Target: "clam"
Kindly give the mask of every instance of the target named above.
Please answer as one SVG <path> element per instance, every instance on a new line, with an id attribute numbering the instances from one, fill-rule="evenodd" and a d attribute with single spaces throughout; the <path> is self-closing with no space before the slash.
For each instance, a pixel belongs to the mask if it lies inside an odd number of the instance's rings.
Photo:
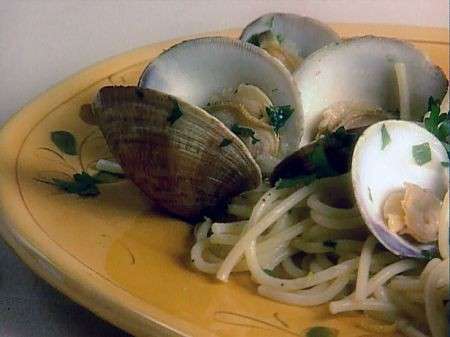
<path id="1" fill-rule="evenodd" d="M 317 20 L 307 17 L 300 16 L 295 14 L 273 13 L 269 13 L 258 18 L 245 27 L 240 37 L 240 40 L 254 44 L 260 47 L 284 64 L 291 72 L 295 71 L 301 64 L 306 57 L 327 44 L 341 40 L 339 37 L 331 28 Z"/>
<path id="2" fill-rule="evenodd" d="M 440 141 L 425 129 L 413 122 L 405 121 L 389 120 L 374 124 L 365 130 L 358 140 L 353 153 L 351 173 L 353 189 L 357 205 L 364 220 L 370 230 L 387 249 L 398 255 L 412 257 L 418 257 L 427 256 L 425 252 L 435 247 L 441 207 L 441 201 L 448 190 L 448 158 L 446 150 Z"/>
<path id="3" fill-rule="evenodd" d="M 371 113 L 376 110 L 383 114 L 391 115 L 406 120 L 421 121 L 426 111 L 429 96 L 441 101 L 447 89 L 447 80 L 441 69 L 433 64 L 424 54 L 409 43 L 395 39 L 382 37 L 367 36 L 349 39 L 339 43 L 331 44 L 322 48 L 304 60 L 301 67 L 293 74 L 301 94 L 302 108 L 304 116 L 304 131 L 301 145 L 307 144 L 316 137 L 320 123 L 324 117 L 324 111 L 329 111 L 331 107 L 338 107 L 342 110 L 344 105 L 348 105 L 347 110 L 352 111 L 356 104 L 368 106 Z M 380 120 L 385 118 L 380 115 Z"/>
<path id="4" fill-rule="evenodd" d="M 344 102 L 340 101 L 331 105 L 322 112 L 322 117 L 317 129 L 316 139 L 328 133 L 333 132 L 342 127 L 347 130 L 363 128 L 382 120 L 390 119 L 391 116 L 381 109 L 361 102 Z"/>
<path id="5" fill-rule="evenodd" d="M 250 44 L 223 37 L 211 37 L 186 41 L 176 45 L 161 54 L 146 67 L 139 81 L 139 87 L 154 89 L 180 98 L 194 106 L 202 107 L 221 121 L 242 138 L 265 174 L 269 173 L 275 164 L 282 158 L 298 148 L 302 134 L 303 118 L 297 88 L 290 73 L 287 69 L 261 49 Z M 276 128 L 271 121 L 270 108 L 283 109 L 290 114 L 281 127 Z"/>
<path id="6" fill-rule="evenodd" d="M 129 178 L 149 197 L 159 206 L 185 219 L 194 220 L 200 216 L 211 212 L 228 198 L 246 190 L 257 187 L 261 182 L 261 171 L 244 143 L 221 122 L 205 111 L 179 98 L 155 90 L 132 87 L 104 87 L 99 92 L 93 106 L 91 120 L 99 126 L 111 151 Z"/>

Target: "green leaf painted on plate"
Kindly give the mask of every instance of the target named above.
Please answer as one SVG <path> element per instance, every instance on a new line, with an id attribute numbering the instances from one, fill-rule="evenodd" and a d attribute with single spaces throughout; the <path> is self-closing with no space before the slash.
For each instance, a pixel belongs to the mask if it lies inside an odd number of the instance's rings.
<path id="1" fill-rule="evenodd" d="M 52 184 L 61 190 L 71 194 L 77 194 L 84 197 L 90 197 L 97 196 L 100 192 L 96 186 L 97 182 L 94 178 L 87 173 L 83 172 L 79 173 L 73 175 L 73 180 L 71 181 L 53 178 L 52 180 Z"/>
<path id="2" fill-rule="evenodd" d="M 51 140 L 56 146 L 59 150 L 66 154 L 71 155 L 76 155 L 77 153 L 76 139 L 73 134 L 67 131 L 61 130 L 57 130 L 59 131 L 53 131 L 50 136 Z"/>
<path id="3" fill-rule="evenodd" d="M 317 326 L 318 327 L 313 327 L 307 330 L 306 334 L 304 335 L 307 337 L 335 337 L 338 335 L 338 331 L 336 329 L 332 329 L 327 327 Z"/>

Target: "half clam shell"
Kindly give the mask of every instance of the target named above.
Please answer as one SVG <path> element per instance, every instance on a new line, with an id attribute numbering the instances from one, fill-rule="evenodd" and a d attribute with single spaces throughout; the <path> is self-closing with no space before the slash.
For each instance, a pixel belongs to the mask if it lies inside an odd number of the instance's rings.
<path id="1" fill-rule="evenodd" d="M 338 34 L 329 27 L 321 22 L 312 18 L 289 13 L 268 13 L 256 19 L 245 27 L 239 39 L 246 42 L 251 42 L 256 36 L 261 37 L 266 32 L 270 32 L 273 37 L 277 39 L 277 44 L 281 47 L 280 54 L 286 53 L 299 58 L 300 62 L 309 55 L 326 45 L 335 42 L 340 41 Z M 285 57 L 280 60 L 292 71 L 290 64 L 284 61 Z M 277 57 L 277 53 L 272 53 L 271 50 L 267 50 L 272 56 Z"/>
<path id="2" fill-rule="evenodd" d="M 402 190 L 406 183 L 413 184 L 432 192 L 435 197 L 441 201 L 448 189 L 448 168 L 443 166 L 442 162 L 448 162 L 447 152 L 439 140 L 425 129 L 412 122 L 404 121 L 389 120 L 373 124 L 363 133 L 357 142 L 353 153 L 351 173 L 354 192 L 358 207 L 365 222 L 370 230 L 385 247 L 397 255 L 413 257 L 422 257 L 423 251 L 434 247 L 427 244 L 420 244 L 390 231 L 385 223 L 383 212 L 383 206 L 390 193 Z M 416 161 L 413 154 L 414 146 L 429 146 L 430 159 L 422 163 Z M 383 142 L 383 133 L 385 133 L 385 139 Z"/>
<path id="3" fill-rule="evenodd" d="M 279 106 L 291 105 L 294 112 L 283 127 L 279 130 L 280 142 L 280 157 L 292 152 L 298 148 L 302 134 L 303 124 L 303 117 L 297 89 L 292 77 L 288 70 L 281 64 L 261 49 L 250 44 L 224 37 L 208 37 L 185 41 L 174 46 L 164 52 L 151 62 L 144 71 L 139 81 L 139 87 L 154 89 L 180 98 L 193 105 L 202 107 L 207 105 L 211 97 L 231 89 L 236 89 L 242 84 L 249 84 L 261 89 L 274 105 Z"/>
<path id="4" fill-rule="evenodd" d="M 213 212 L 216 207 L 229 198 L 246 190 L 257 187 L 261 182 L 261 173 L 258 166 L 241 140 L 237 137 L 218 120 L 203 110 L 170 95 L 153 90 L 133 87 L 104 87 L 99 92 L 93 108 L 96 122 L 104 135 L 111 151 L 131 180 L 149 197 L 161 207 L 185 219 L 194 220 L 201 215 Z"/>
<path id="5" fill-rule="evenodd" d="M 334 104 L 341 102 L 360 102 L 374 107 L 381 108 L 384 112 L 393 113 L 398 111 L 407 104 L 410 112 L 410 120 L 421 121 L 427 110 L 427 103 L 430 96 L 440 101 L 444 96 L 447 89 L 447 79 L 441 69 L 433 64 L 422 52 L 409 43 L 400 40 L 384 37 L 366 36 L 349 39 L 339 43 L 331 44 L 319 50 L 307 58 L 299 69 L 293 74 L 301 94 L 302 109 L 304 116 L 304 133 L 302 141 L 302 145 L 306 144 L 314 138 L 324 110 Z M 404 71 L 401 77 L 396 75 L 396 64 L 401 66 Z M 406 89 L 401 98 L 399 92 L 400 84 Z"/>

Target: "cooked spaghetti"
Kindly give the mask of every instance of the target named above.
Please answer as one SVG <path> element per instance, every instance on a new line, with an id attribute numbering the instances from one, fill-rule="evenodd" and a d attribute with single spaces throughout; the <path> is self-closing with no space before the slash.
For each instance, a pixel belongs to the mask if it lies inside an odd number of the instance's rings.
<path id="1" fill-rule="evenodd" d="M 303 306 L 313 306 L 327 303 L 332 314 L 348 311 L 361 311 L 383 322 L 375 325 L 364 324 L 364 328 L 376 333 L 399 331 L 408 336 L 425 336 L 430 333 L 434 337 L 447 336 L 447 324 L 445 302 L 449 299 L 448 220 L 448 194 L 443 204 L 441 215 L 438 242 L 440 256 L 429 261 L 399 257 L 384 249 L 368 231 L 357 209 L 353 205 L 351 185 L 348 175 L 323 179 L 297 189 L 280 189 L 264 186 L 236 197 L 229 206 L 228 213 L 237 220 L 230 222 L 213 222 L 208 218 L 195 228 L 196 241 L 191 252 L 192 262 L 199 271 L 216 275 L 220 281 L 226 281 L 232 272 L 249 271 L 254 282 L 258 284 L 258 293 L 267 298 L 289 304 Z"/>

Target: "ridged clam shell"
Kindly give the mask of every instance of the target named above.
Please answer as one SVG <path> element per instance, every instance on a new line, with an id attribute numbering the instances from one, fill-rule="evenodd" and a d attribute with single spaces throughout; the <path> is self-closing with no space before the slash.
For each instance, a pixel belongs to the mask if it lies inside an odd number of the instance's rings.
<path id="1" fill-rule="evenodd" d="M 120 163 L 127 175 L 144 193 L 161 207 L 185 219 L 194 220 L 202 215 L 212 211 L 228 198 L 246 190 L 257 187 L 261 182 L 261 172 L 245 145 L 218 120 L 201 109 L 184 102 L 174 97 L 154 90 L 131 87 L 104 87 L 99 92 L 93 108 L 97 123 L 105 137 L 111 151 Z M 172 118 L 178 108 L 182 113 L 178 119 Z M 231 141 L 227 146 L 222 146 L 224 139 Z"/>

